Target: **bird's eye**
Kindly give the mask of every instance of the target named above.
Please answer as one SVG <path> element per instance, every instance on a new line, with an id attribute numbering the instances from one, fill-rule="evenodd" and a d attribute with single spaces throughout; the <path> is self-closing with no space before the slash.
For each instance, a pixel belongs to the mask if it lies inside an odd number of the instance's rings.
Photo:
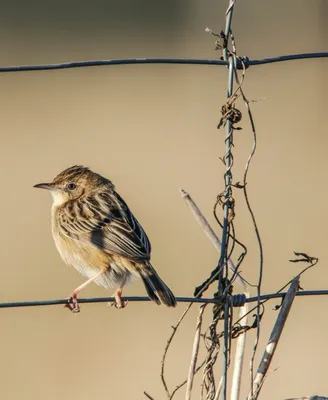
<path id="1" fill-rule="evenodd" d="M 76 184 L 74 183 L 68 183 L 67 185 L 67 189 L 71 191 L 72 191 L 76 188 Z"/>

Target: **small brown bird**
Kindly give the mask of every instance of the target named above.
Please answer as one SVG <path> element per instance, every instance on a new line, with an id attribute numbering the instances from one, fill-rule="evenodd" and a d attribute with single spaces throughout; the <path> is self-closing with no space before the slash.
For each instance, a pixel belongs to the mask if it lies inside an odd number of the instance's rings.
<path id="1" fill-rule="evenodd" d="M 176 306 L 176 300 L 172 292 L 161 279 L 150 263 L 151 246 L 148 238 L 142 227 L 134 216 L 125 202 L 115 190 L 113 183 L 109 180 L 83 166 L 73 166 L 63 171 L 50 183 L 43 183 L 33 186 L 49 190 L 53 197 L 52 214 L 52 233 L 57 248 L 65 263 L 75 268 L 89 280 L 74 290 L 69 298 L 67 307 L 74 312 L 80 312 L 77 296 L 80 291 L 92 282 L 105 287 L 116 287 L 115 298 L 117 308 L 123 308 L 124 304 L 121 299 L 123 287 L 137 277 L 141 277 L 145 286 L 147 293 L 151 300 L 158 304 L 162 303 L 170 307 Z"/>

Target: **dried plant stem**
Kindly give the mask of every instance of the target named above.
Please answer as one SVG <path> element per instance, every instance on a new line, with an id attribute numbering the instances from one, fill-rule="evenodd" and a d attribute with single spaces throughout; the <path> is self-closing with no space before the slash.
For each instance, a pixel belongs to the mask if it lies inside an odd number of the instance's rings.
<path id="1" fill-rule="evenodd" d="M 236 347 L 235 357 L 234 368 L 232 379 L 232 383 L 230 399 L 233 400 L 238 400 L 239 398 L 241 382 L 243 365 L 244 356 L 246 339 L 246 332 L 240 335 L 237 340 Z M 241 325 L 247 326 L 248 320 L 248 303 L 244 303 L 246 304 L 240 308 L 239 317 Z M 245 293 L 246 297 L 249 297 L 249 293 Z"/>
<path id="2" fill-rule="evenodd" d="M 182 189 L 180 189 L 181 197 L 184 199 L 191 211 L 196 220 L 210 240 L 215 248 L 220 254 L 221 251 L 221 242 L 220 240 L 204 216 L 195 202 L 191 197 L 189 193 Z M 246 284 L 244 280 L 238 272 L 234 264 L 229 257 L 228 264 L 231 270 L 236 274 L 238 279 L 240 283 L 243 287 L 246 292 Z"/>
<path id="3" fill-rule="evenodd" d="M 249 394 L 247 400 L 256 400 L 258 397 L 264 381 L 266 375 L 273 357 L 290 310 L 294 300 L 299 284 L 300 274 L 293 279 L 293 280 L 286 294 L 284 299 L 278 316 L 272 331 L 260 363 L 252 385 L 252 389 Z"/>
<path id="4" fill-rule="evenodd" d="M 201 334 L 202 320 L 203 314 L 205 310 L 206 305 L 205 304 L 201 306 L 200 305 L 200 310 L 199 315 L 197 320 L 196 331 L 194 339 L 192 354 L 187 381 L 186 392 L 186 397 L 185 395 L 186 400 L 190 400 L 191 398 L 193 383 L 194 378 L 196 369 L 197 362 L 199 349 L 200 336 Z"/>
<path id="5" fill-rule="evenodd" d="M 215 396 L 213 400 L 219 400 L 222 390 L 223 384 L 223 377 L 221 377 L 219 384 L 216 391 Z"/>
<path id="6" fill-rule="evenodd" d="M 177 391 L 181 388 L 187 383 L 187 379 L 186 379 L 173 390 L 171 396 L 169 400 L 172 400 Z M 205 361 L 207 360 L 205 360 L 196 368 L 195 372 L 195 376 L 199 370 L 205 365 Z"/>
<path id="7" fill-rule="evenodd" d="M 250 165 L 257 148 L 257 133 L 253 116 L 250 106 L 250 102 L 247 98 L 242 87 L 244 81 L 246 69 L 244 63 L 241 81 L 239 78 L 237 69 L 235 69 L 235 77 L 239 91 L 244 101 L 247 111 L 251 127 L 253 138 L 253 146 L 246 162 L 243 180 L 243 189 L 246 205 L 251 217 L 259 248 L 259 257 L 260 261 L 259 270 L 259 274 L 257 286 L 257 295 L 258 299 L 257 312 L 257 332 L 250 363 L 250 371 L 251 385 L 253 384 L 254 378 L 254 362 L 260 338 L 260 301 L 263 272 L 264 263 L 262 242 L 254 212 L 251 206 L 247 189 L 247 179 Z M 233 48 L 233 52 L 235 56 L 234 60 L 237 61 L 236 52 L 236 43 L 232 31 L 231 33 Z M 252 385 L 251 387 L 251 393 L 252 391 Z"/>
<path id="8" fill-rule="evenodd" d="M 161 374 L 160 374 L 163 385 L 168 399 L 171 399 L 173 394 L 171 395 L 168 388 L 165 378 L 165 363 L 168 350 L 174 337 L 176 333 L 178 328 L 183 320 L 190 309 L 193 303 L 190 303 L 186 309 L 184 311 L 180 317 L 176 325 L 172 326 L 173 331 L 168 340 L 163 353 L 161 364 Z"/>
<path id="9" fill-rule="evenodd" d="M 144 390 L 144 394 L 148 399 L 152 400 L 156 400 L 154 398 L 145 391 Z"/>

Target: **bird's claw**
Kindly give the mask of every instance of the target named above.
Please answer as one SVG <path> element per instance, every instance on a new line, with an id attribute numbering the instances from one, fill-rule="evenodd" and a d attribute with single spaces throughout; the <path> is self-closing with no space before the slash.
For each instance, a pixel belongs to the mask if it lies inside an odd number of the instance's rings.
<path id="1" fill-rule="evenodd" d="M 126 307 L 128 303 L 128 301 L 122 301 L 120 298 L 120 301 L 113 302 L 109 303 L 110 305 L 115 307 L 117 309 L 122 309 Z"/>
<path id="2" fill-rule="evenodd" d="M 65 308 L 67 308 L 74 313 L 76 313 L 80 312 L 80 307 L 78 303 L 78 301 L 76 295 L 72 294 L 68 299 L 68 303 L 65 306 Z"/>

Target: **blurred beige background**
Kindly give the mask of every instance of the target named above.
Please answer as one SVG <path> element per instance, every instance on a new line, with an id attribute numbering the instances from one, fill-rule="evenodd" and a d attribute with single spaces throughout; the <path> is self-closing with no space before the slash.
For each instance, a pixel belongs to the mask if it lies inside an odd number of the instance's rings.
<path id="1" fill-rule="evenodd" d="M 223 165 L 219 159 L 224 153 L 224 131 L 216 129 L 226 92 L 227 70 L 222 67 L 163 65 L 142 65 L 1 74 L 1 146 L 0 150 L 2 227 L 1 238 L 0 301 L 51 299 L 64 297 L 84 280 L 77 272 L 65 266 L 56 251 L 50 232 L 50 196 L 31 187 L 36 183 L 51 179 L 63 169 L 74 164 L 84 164 L 112 179 L 148 233 L 153 246 L 153 264 L 177 296 L 192 295 L 194 289 L 216 265 L 218 255 L 194 220 L 177 191 L 181 187 L 190 192 L 218 232 L 212 216 L 212 207 L 217 194 L 223 190 Z M 248 188 L 263 240 L 265 263 L 263 292 L 275 291 L 298 272 L 301 266 L 288 263 L 294 251 L 304 251 L 321 259 L 319 265 L 305 275 L 301 282 L 304 289 L 323 289 L 328 287 L 327 136 L 327 59 L 289 62 L 249 68 L 244 86 L 248 97 L 259 101 L 252 104 L 258 135 L 258 151 L 250 170 Z M 119 311 L 104 304 L 83 305 L 80 315 L 73 315 L 60 306 L 1 310 L 0 375 L 0 397 L 7 400 L 53 399 L 143 399 L 145 389 L 157 399 L 165 399 L 159 376 L 160 360 L 170 329 L 186 306 L 181 304 L 175 310 L 144 303 L 130 303 L 126 309 Z M 221 54 L 214 52 L 214 38 L 204 33 L 206 25 L 219 32 L 223 27 L 227 1 L 93 1 L 47 2 L 18 0 L 1 2 L 1 65 L 49 63 L 95 59 L 145 57 L 174 57 L 217 58 Z M 237 1 L 233 22 L 239 55 L 260 58 L 300 52 L 326 51 L 328 6 L 326 0 L 252 1 Z M 267 400 L 314 394 L 328 395 L 327 368 L 328 297 L 309 297 L 296 300 L 272 366 L 261 396 Z M 188 317 L 177 338 L 168 359 L 167 374 L 170 388 L 174 388 L 187 374 L 197 311 L 196 307 Z M 258 250 L 250 219 L 240 193 L 236 193 L 236 223 L 238 238 L 248 246 L 249 253 L 242 267 L 245 276 L 254 282 L 258 272 Z M 245 163 L 252 144 L 249 125 L 245 116 L 242 125 L 244 129 L 235 134 L 234 180 L 241 180 Z M 269 302 L 262 326 L 261 351 L 277 314 L 272 309 L 277 302 Z M 93 284 L 83 292 L 83 296 L 103 296 L 112 294 Z M 124 292 L 128 295 L 145 295 L 143 285 L 139 281 Z M 249 388 L 247 368 L 243 383 L 243 399 Z M 247 367 L 254 337 L 253 333 L 248 338 Z M 185 398 L 182 390 L 176 399 Z"/>

